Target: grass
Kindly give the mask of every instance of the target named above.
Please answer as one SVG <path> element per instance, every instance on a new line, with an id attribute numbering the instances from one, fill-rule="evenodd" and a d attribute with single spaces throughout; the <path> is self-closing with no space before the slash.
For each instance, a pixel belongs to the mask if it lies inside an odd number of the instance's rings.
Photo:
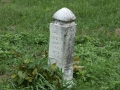
<path id="1" fill-rule="evenodd" d="M 48 46 L 49 42 L 49 25 L 52 20 L 52 15 L 58 10 L 63 7 L 67 7 L 75 14 L 76 18 L 77 27 L 77 31 L 75 39 L 75 48 L 74 55 L 79 57 L 80 65 L 85 66 L 85 69 L 78 71 L 74 73 L 75 82 L 75 86 L 73 86 L 72 90 L 97 90 L 95 89 L 102 90 L 120 90 L 120 72 L 119 74 L 120 68 L 120 55 L 119 57 L 120 51 L 120 15 L 120 0 L 83 0 L 28 0 L 0 0 L 0 65 L 0 74 L 4 75 L 4 74 L 9 76 L 11 71 L 11 66 L 16 65 L 27 59 L 34 60 L 38 60 L 45 57 L 47 59 Z M 1 90 L 8 90 L 6 88 L 11 88 L 9 81 L 5 80 L 0 85 Z"/>
<path id="2" fill-rule="evenodd" d="M 89 0 L 74 1 L 70 0 L 62 1 L 35 1 L 37 0 L 32 1 L 32 0 L 28 2 L 29 1 L 19 1 L 11 0 L 11 2 L 1 2 L 1 30 L 7 30 L 16 28 L 18 31 L 23 30 L 23 31 L 27 30 L 32 30 L 34 29 L 48 31 L 49 23 L 51 22 L 51 18 L 54 12 L 63 7 L 67 7 L 72 10 L 77 17 L 76 23 L 78 24 L 78 29 L 79 31 L 84 30 L 90 30 L 97 29 L 103 27 L 110 30 L 113 30 L 119 27 L 118 25 L 120 24 L 119 19 L 120 19 L 119 14 L 120 13 L 119 8 L 119 3 L 120 1 L 116 0 L 113 3 L 112 0 L 107 1 L 101 0 L 103 1 L 98 0 L 98 1 Z M 1 0 L 3 1 L 5 0 Z"/>

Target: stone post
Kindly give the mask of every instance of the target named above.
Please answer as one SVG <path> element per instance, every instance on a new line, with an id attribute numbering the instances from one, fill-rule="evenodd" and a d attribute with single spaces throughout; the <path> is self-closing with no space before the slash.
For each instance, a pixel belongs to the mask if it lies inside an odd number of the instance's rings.
<path id="1" fill-rule="evenodd" d="M 63 80 L 72 80 L 73 78 L 73 61 L 74 45 L 74 39 L 76 31 L 76 26 L 75 22 L 74 22 L 76 18 L 74 14 L 68 9 L 67 8 L 63 8 L 59 10 L 52 16 L 53 20 L 50 24 L 50 34 L 49 51 L 49 59 L 48 64 L 53 65 L 51 64 L 56 63 L 57 67 L 58 67 L 63 70 L 62 71 L 64 74 L 63 78 L 65 79 Z"/>

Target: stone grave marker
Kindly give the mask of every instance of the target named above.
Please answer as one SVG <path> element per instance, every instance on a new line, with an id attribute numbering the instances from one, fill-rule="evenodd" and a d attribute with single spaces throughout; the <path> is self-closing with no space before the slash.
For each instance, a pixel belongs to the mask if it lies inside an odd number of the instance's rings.
<path id="1" fill-rule="evenodd" d="M 48 64 L 53 65 L 51 64 L 56 63 L 56 66 L 60 68 L 64 74 L 63 78 L 65 79 L 63 80 L 72 80 L 73 78 L 73 61 L 74 45 L 74 39 L 76 31 L 76 26 L 75 22 L 74 22 L 76 18 L 74 14 L 67 8 L 63 8 L 59 10 L 52 16 L 53 20 L 50 24 L 50 33 L 49 50 L 49 57 L 48 55 L 49 59 Z"/>

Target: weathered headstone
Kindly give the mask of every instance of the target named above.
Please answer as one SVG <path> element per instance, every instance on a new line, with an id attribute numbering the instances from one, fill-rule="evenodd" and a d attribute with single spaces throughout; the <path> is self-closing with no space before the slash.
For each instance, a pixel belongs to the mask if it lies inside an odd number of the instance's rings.
<path id="1" fill-rule="evenodd" d="M 63 78 L 65 79 L 63 80 L 72 80 L 73 78 L 73 60 L 74 44 L 74 39 L 76 31 L 76 26 L 75 22 L 74 22 L 76 18 L 74 14 L 68 9 L 67 8 L 63 8 L 59 10 L 52 16 L 53 20 L 50 24 L 50 34 L 49 51 L 49 62 L 47 63 L 51 64 L 56 63 L 57 67 L 58 67 L 63 70 L 62 71 L 64 74 Z"/>

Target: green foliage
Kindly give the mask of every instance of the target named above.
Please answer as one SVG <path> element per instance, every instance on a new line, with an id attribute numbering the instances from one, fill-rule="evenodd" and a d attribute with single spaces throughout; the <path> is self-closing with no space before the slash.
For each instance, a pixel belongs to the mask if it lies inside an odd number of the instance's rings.
<path id="1" fill-rule="evenodd" d="M 0 65 L 0 74 L 7 75 L 8 79 L 0 83 L 0 90 L 12 90 L 10 89 L 19 90 L 30 90 L 39 89 L 43 90 L 46 89 L 68 90 L 67 88 L 61 85 L 62 81 L 58 79 L 60 79 L 62 74 L 59 70 L 55 68 L 56 64 L 54 64 L 51 66 L 47 66 L 46 62 L 47 62 L 48 47 L 49 31 L 49 24 L 51 20 L 52 15 L 59 9 L 63 7 L 66 7 L 73 11 L 77 18 L 76 20 L 77 26 L 77 35 L 75 38 L 75 46 L 74 57 L 75 61 L 74 68 L 74 84 L 71 90 L 120 90 L 120 35 L 119 31 L 120 25 L 120 4 L 119 6 L 120 0 L 61 0 L 4 0 L 0 0 Z M 9 77 L 10 72 L 12 72 L 12 81 Z M 81 66 L 85 67 L 81 69 Z M 118 30 L 116 33 L 116 28 Z M 1 81 L 1 75 L 0 80 Z M 29 75 L 30 72 L 30 77 Z"/>
<path id="2" fill-rule="evenodd" d="M 112 31 L 117 28 L 119 27 L 120 21 L 119 13 L 120 15 L 120 8 L 119 4 L 120 2 L 119 0 L 115 0 L 113 3 L 113 0 L 96 0 L 98 1 L 92 0 L 75 0 L 77 1 L 69 0 L 60 0 L 62 1 L 57 0 L 55 1 L 49 0 L 43 1 L 45 0 L 32 0 L 26 1 L 22 0 L 18 1 L 14 0 L 1 0 L 0 3 L 0 17 L 0 30 L 5 31 L 14 31 L 14 32 L 18 31 L 19 32 L 27 30 L 28 32 L 34 29 L 41 31 L 49 32 L 48 31 L 48 26 L 51 21 L 51 18 L 54 12 L 63 7 L 67 7 L 71 9 L 75 14 L 77 18 L 76 21 L 78 25 L 78 27 L 77 25 L 79 31 L 77 32 L 86 31 L 88 32 L 92 30 L 97 30 L 100 28 L 105 28 Z M 8 1 L 10 2 L 7 2 Z"/>
<path id="3" fill-rule="evenodd" d="M 36 35 L 32 34 L 28 33 L 30 34 L 26 33 L 12 34 L 7 34 L 7 33 L 3 35 L 0 35 L 0 63 L 3 64 L 3 65 L 1 65 L 0 72 L 1 73 L 3 73 L 5 69 L 6 68 L 2 69 L 2 67 L 4 65 L 5 68 L 7 63 L 8 66 L 9 64 L 14 62 L 13 59 L 17 58 L 21 58 L 25 57 L 25 55 L 26 51 L 24 51 L 25 47 L 26 49 L 29 48 L 28 49 L 32 47 L 28 47 L 28 44 L 31 46 L 38 45 L 40 47 L 45 44 L 47 44 L 48 38 L 48 36 L 45 36 L 44 34 L 44 36 L 41 34 Z M 32 53 L 33 58 L 34 56 L 37 57 L 35 56 L 37 55 Z M 35 51 L 34 53 L 36 53 Z M 35 48 L 36 50 L 36 47 Z"/>
<path id="4" fill-rule="evenodd" d="M 35 90 L 41 89 L 44 90 L 48 89 L 46 90 L 56 90 L 54 89 L 58 88 L 62 86 L 62 72 L 61 74 L 60 70 L 56 69 L 58 70 L 52 70 L 50 66 L 48 66 L 47 61 L 46 59 L 40 60 L 36 60 L 34 61 L 32 60 L 27 59 L 19 63 L 15 63 L 17 64 L 13 66 L 11 78 L 13 80 L 11 80 L 14 85 L 14 88 L 18 89 L 17 88 L 17 87 L 22 88 L 27 88 Z"/>
<path id="5" fill-rule="evenodd" d="M 0 70 L 0 75 L 4 74 L 6 71 L 6 64 L 2 62 L 1 61 Z"/>
<path id="6" fill-rule="evenodd" d="M 81 83 L 83 84 L 78 88 L 80 89 L 85 88 L 87 90 L 91 89 L 94 90 L 98 88 L 100 88 L 100 90 L 118 90 L 120 89 L 119 84 L 120 86 L 120 73 L 118 72 L 120 69 L 120 64 L 119 66 L 120 61 L 119 60 L 120 58 L 119 53 L 120 55 L 119 46 L 118 48 L 120 42 L 118 41 L 106 41 L 103 45 L 102 43 L 104 42 L 100 42 L 100 40 L 94 38 L 89 36 L 84 36 L 80 38 L 78 37 L 76 37 L 76 43 L 77 43 L 75 47 L 75 55 L 78 55 L 80 58 L 80 65 L 84 65 L 86 69 L 82 70 L 81 69 L 74 72 L 74 74 L 75 78 L 79 79 L 77 84 L 78 86 L 80 82 Z"/>
<path id="7" fill-rule="evenodd" d="M 43 89 L 53 90 L 56 88 L 61 87 L 62 83 L 62 74 L 60 70 L 55 70 L 51 69 L 51 66 L 48 66 L 46 57 L 47 57 L 46 45 L 48 41 L 48 35 L 39 34 L 35 34 L 38 32 L 32 33 L 25 33 L 22 32 L 18 34 L 8 34 L 0 35 L 0 39 L 1 43 L 0 42 L 1 52 L 1 56 L 0 61 L 2 65 L 0 67 L 0 74 L 8 73 L 11 72 L 11 80 L 8 82 L 11 84 L 7 84 L 4 88 L 5 90 L 8 89 L 24 89 L 22 90 L 30 89 L 34 90 L 41 89 L 45 90 Z M 36 45 L 38 47 L 32 47 Z M 31 59 L 26 59 L 26 58 L 30 58 Z M 5 71 L 8 70 L 8 72 Z M 37 48 L 39 47 L 40 49 Z M 28 50 L 31 49 L 30 51 Z M 27 53 L 26 51 L 27 49 Z"/>

